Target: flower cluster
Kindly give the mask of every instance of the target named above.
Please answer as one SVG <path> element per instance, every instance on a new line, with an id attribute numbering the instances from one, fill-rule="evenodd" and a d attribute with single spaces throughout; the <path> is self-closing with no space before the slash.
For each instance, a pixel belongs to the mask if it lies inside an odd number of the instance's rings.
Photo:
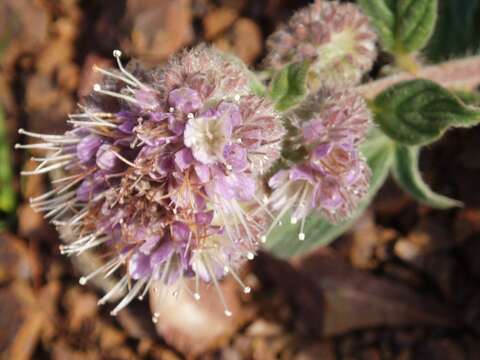
<path id="1" fill-rule="evenodd" d="M 43 135 L 20 130 L 24 134 L 41 139 L 45 142 L 18 147 L 50 150 L 49 156 L 41 160 L 36 170 L 25 174 L 37 174 L 59 169 L 65 169 L 65 176 L 53 181 L 57 186 L 49 192 L 32 200 L 32 205 L 52 219 L 62 233 L 75 240 L 60 247 L 64 254 L 77 254 L 99 246 L 111 259 L 90 275 L 80 278 L 83 284 L 96 275 L 109 276 L 121 268 L 125 269 L 118 284 L 99 301 L 103 303 L 127 290 L 124 297 L 111 313 L 116 314 L 136 297 L 143 297 L 154 283 L 164 284 L 157 291 L 177 291 L 184 287 L 184 278 L 194 278 L 198 287 L 191 292 L 199 300 L 198 285 L 199 280 L 213 283 L 225 308 L 225 314 L 230 315 L 217 281 L 227 273 L 232 273 L 245 291 L 249 291 L 235 272 L 244 259 L 252 259 L 269 226 L 261 203 L 265 196 L 260 178 L 279 157 L 284 130 L 271 102 L 252 93 L 249 86 L 249 76 L 243 66 L 228 60 L 215 50 L 201 46 L 173 58 L 165 67 L 146 70 L 132 62 L 126 69 L 122 66 L 118 49 L 114 53 L 120 71 L 95 69 L 105 75 L 105 82 L 94 86 L 94 91 L 81 108 L 83 112 L 69 116 L 74 128 L 62 135 Z"/>
<path id="2" fill-rule="evenodd" d="M 339 3 L 335 1 L 316 0 L 314 4 L 297 12 L 284 27 L 270 36 L 267 41 L 268 52 L 267 61 L 269 67 L 280 68 L 291 62 L 310 61 L 309 85 L 313 90 L 326 85 L 340 86 L 359 82 L 363 74 L 371 68 L 376 55 L 375 43 L 377 36 L 369 24 L 369 20 L 356 5 L 349 3 Z"/>
<path id="3" fill-rule="evenodd" d="M 370 170 L 359 151 L 358 146 L 365 136 L 370 124 L 371 116 L 363 99 L 352 90 L 323 90 L 308 97 L 302 105 L 290 114 L 290 120 L 293 133 L 288 141 L 286 152 L 304 154 L 300 161 L 296 161 L 287 169 L 282 169 L 270 178 L 269 185 L 274 189 L 270 199 L 271 207 L 280 213 L 278 220 L 291 209 L 291 221 L 294 225 L 301 219 L 299 239 L 304 241 L 305 235 L 303 230 L 306 217 L 313 211 L 318 211 L 331 222 L 335 223 L 349 217 L 368 190 L 370 174 Z"/>
<path id="4" fill-rule="evenodd" d="M 358 148 L 370 125 L 371 116 L 364 101 L 352 88 L 371 67 L 375 53 L 375 36 L 366 19 L 355 5 L 317 0 L 313 5 L 295 14 L 287 26 L 270 37 L 268 61 L 275 71 L 292 62 L 307 61 L 309 65 L 308 81 L 310 93 L 302 103 L 281 117 L 270 100 L 253 92 L 251 85 L 252 75 L 244 65 L 208 47 L 200 46 L 174 57 L 164 66 L 148 70 L 133 61 L 125 69 L 120 61 L 121 51 L 113 51 L 119 70 L 94 69 L 104 75 L 104 81 L 96 86 L 80 107 L 81 112 L 71 115 L 69 121 L 73 128 L 62 135 L 46 135 L 20 130 L 20 133 L 44 141 L 16 147 L 46 151 L 48 156 L 33 159 L 40 163 L 35 170 L 22 173 L 28 175 L 56 172 L 52 190 L 31 200 L 32 206 L 53 220 L 66 244 L 60 247 L 64 254 L 78 254 L 94 248 L 99 248 L 108 260 L 92 273 L 81 278 L 82 285 L 97 275 L 108 276 L 119 272 L 120 280 L 99 302 L 104 303 L 114 298 L 123 297 L 111 314 L 116 314 L 136 297 L 143 298 L 151 288 L 162 296 L 185 289 L 199 300 L 199 281 L 213 283 L 227 315 L 231 315 L 218 282 L 229 272 L 247 292 L 251 291 L 236 274 L 241 263 L 253 257 L 271 229 L 290 211 L 293 224 L 301 220 L 299 239 L 305 240 L 304 227 L 306 216 L 315 211 L 334 223 L 349 217 L 368 190 L 370 171 Z M 191 289 L 185 279 L 194 279 L 195 289 Z"/>
<path id="5" fill-rule="evenodd" d="M 364 138 L 370 126 L 371 116 L 366 104 L 353 88 L 371 67 L 376 55 L 375 47 L 376 35 L 369 25 L 368 19 L 355 4 L 317 0 L 314 4 L 297 12 L 284 27 L 270 36 L 267 42 L 268 49 L 267 64 L 276 70 L 294 62 L 309 62 L 307 82 L 310 93 L 302 103 L 286 115 L 289 130 L 289 134 L 284 143 L 285 160 L 282 168 L 269 179 L 269 185 L 273 190 L 269 200 L 272 211 L 279 213 L 271 228 L 287 213 L 291 211 L 291 223 L 295 224 L 301 219 L 299 240 L 305 240 L 304 227 L 306 216 L 315 211 L 333 223 L 346 219 L 351 215 L 368 190 L 370 175 L 370 170 L 359 150 L 359 145 Z"/>

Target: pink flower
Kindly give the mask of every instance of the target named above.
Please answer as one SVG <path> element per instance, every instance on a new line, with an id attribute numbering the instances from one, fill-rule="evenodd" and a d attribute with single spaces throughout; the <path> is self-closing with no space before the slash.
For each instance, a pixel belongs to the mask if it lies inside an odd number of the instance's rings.
<path id="1" fill-rule="evenodd" d="M 309 87 L 315 90 L 324 86 L 333 87 L 353 85 L 359 82 L 363 74 L 370 70 L 376 57 L 376 35 L 369 24 L 369 20 L 356 5 L 349 3 L 340 3 L 336 1 L 316 0 L 315 3 L 297 12 L 284 27 L 271 35 L 267 41 L 268 52 L 267 59 L 267 64 L 278 69 L 292 62 L 310 61 Z"/>
<path id="2" fill-rule="evenodd" d="M 126 289 L 128 293 L 111 313 L 116 314 L 135 297 L 143 297 L 156 280 L 165 286 L 158 291 L 179 291 L 185 277 L 192 277 L 215 284 L 227 273 L 235 273 L 242 262 L 253 257 L 268 226 L 257 199 L 265 196 L 261 177 L 279 157 L 284 130 L 272 103 L 255 95 L 249 86 L 249 77 L 244 67 L 228 60 L 216 50 L 201 46 L 173 58 L 165 67 L 147 71 L 138 66 L 125 69 L 119 60 L 120 52 L 114 52 L 120 71 L 98 70 L 108 77 L 104 83 L 95 85 L 94 92 L 86 101 L 82 113 L 70 116 L 75 129 L 60 136 L 23 133 L 46 140 L 54 152 L 34 173 L 63 168 L 66 172 L 61 186 L 31 201 L 34 207 L 47 211 L 62 234 L 69 230 L 78 239 L 61 247 L 62 253 L 75 254 L 94 248 L 114 254 L 111 260 L 91 274 L 80 279 L 84 284 L 93 276 L 124 272 L 119 283 L 102 299 L 101 304 Z M 225 314 L 231 314 L 225 303 Z M 136 280 L 129 288 L 129 279 Z M 195 299 L 200 295 L 194 289 Z"/>
<path id="3" fill-rule="evenodd" d="M 289 210 L 291 214 L 291 222 L 296 223 L 301 220 L 299 239 L 305 240 L 303 229 L 306 217 L 316 211 L 334 224 L 351 216 L 358 204 L 366 194 L 369 186 L 370 170 L 357 147 L 364 138 L 371 123 L 371 115 L 363 99 L 353 91 L 329 91 L 323 90 L 309 97 L 290 117 L 290 124 L 296 133 L 292 142 L 294 149 L 284 149 L 288 160 L 289 151 L 295 153 L 300 145 L 305 156 L 300 160 L 290 160 L 290 166 L 277 172 L 269 181 L 269 185 L 273 190 L 269 200 L 271 208 L 282 216 Z"/>

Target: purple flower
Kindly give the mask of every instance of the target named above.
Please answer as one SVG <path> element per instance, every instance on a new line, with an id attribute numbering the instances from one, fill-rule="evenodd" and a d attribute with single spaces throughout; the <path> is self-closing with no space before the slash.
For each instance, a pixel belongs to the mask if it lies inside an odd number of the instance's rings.
<path id="1" fill-rule="evenodd" d="M 190 113 L 198 110 L 203 106 L 202 101 L 197 91 L 187 87 L 182 87 L 171 91 L 169 94 L 169 104 L 177 110 L 186 113 Z"/>
<path id="2" fill-rule="evenodd" d="M 359 143 L 363 140 L 371 123 L 371 116 L 365 103 L 360 96 L 350 90 L 337 91 L 323 90 L 312 95 L 290 115 L 291 124 L 296 130 L 294 146 L 302 145 L 306 155 L 304 159 L 286 169 L 278 171 L 269 181 L 269 186 L 274 190 L 268 202 L 274 211 L 281 211 L 287 208 L 291 209 L 291 222 L 302 221 L 299 239 L 304 239 L 303 227 L 306 216 L 313 212 L 318 212 L 334 224 L 349 217 L 368 191 L 370 171 L 358 148 Z M 296 150 L 286 148 L 286 153 Z"/>
<path id="3" fill-rule="evenodd" d="M 96 151 L 96 164 L 100 170 L 111 171 L 115 169 L 119 164 L 119 160 L 115 153 L 115 148 L 111 145 L 105 144 L 99 147 L 98 151 Z"/>
<path id="4" fill-rule="evenodd" d="M 83 284 L 96 275 L 108 276 L 116 272 L 121 274 L 119 283 L 100 300 L 102 304 L 126 289 L 126 295 L 111 313 L 115 315 L 135 297 L 143 297 L 155 283 L 160 284 L 162 291 L 183 286 L 183 277 L 216 283 L 228 273 L 235 274 L 242 262 L 253 257 L 267 228 L 266 213 L 256 199 L 265 195 L 260 178 L 280 156 L 281 145 L 285 131 L 273 103 L 255 95 L 249 86 L 249 75 L 243 66 L 227 59 L 215 50 L 202 46 L 173 58 L 165 67 L 147 70 L 137 66 L 131 73 L 121 65 L 118 50 L 114 54 L 119 63 L 119 71 L 101 71 L 108 76 L 104 83 L 95 85 L 93 94 L 85 100 L 84 113 L 71 115 L 76 129 L 59 136 L 42 135 L 58 149 L 56 156 L 51 158 L 55 168 L 65 168 L 64 186 L 31 201 L 40 208 L 47 208 L 61 233 L 68 231 L 79 237 L 60 248 L 64 254 L 77 254 L 100 245 L 99 251 L 114 255 L 102 267 L 81 279 Z M 194 289 L 195 299 L 200 295 Z"/>
<path id="5" fill-rule="evenodd" d="M 96 135 L 92 134 L 87 136 L 81 140 L 78 144 L 76 148 L 76 154 L 79 160 L 84 163 L 89 163 L 94 159 L 97 152 L 102 143 L 102 138 Z"/>

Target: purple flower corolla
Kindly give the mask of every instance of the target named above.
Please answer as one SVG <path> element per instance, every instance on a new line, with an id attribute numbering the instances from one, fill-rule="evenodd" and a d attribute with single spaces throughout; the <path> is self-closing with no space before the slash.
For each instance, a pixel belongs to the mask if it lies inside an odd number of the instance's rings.
<path id="1" fill-rule="evenodd" d="M 253 257 L 268 228 L 265 213 L 257 200 L 265 197 L 261 178 L 279 157 L 284 130 L 272 103 L 254 94 L 249 85 L 250 80 L 245 68 L 212 49 L 201 46 L 173 58 L 165 67 L 146 71 L 133 62 L 126 70 L 120 62 L 120 51 L 114 51 L 120 71 L 95 69 L 106 76 L 105 82 L 94 86 L 94 91 L 85 101 L 82 113 L 71 115 L 69 121 L 75 129 L 62 135 L 43 135 L 21 131 L 25 134 L 45 140 L 35 147 L 51 150 L 52 154 L 33 173 L 64 169 L 66 174 L 50 192 L 32 200 L 33 206 L 52 218 L 60 233 L 74 239 L 61 247 L 64 254 L 78 254 L 94 248 L 114 256 L 92 274 L 80 278 L 82 284 L 97 275 L 109 276 L 116 273 L 121 275 L 119 283 L 99 301 L 103 303 L 125 291 L 125 295 L 112 312 L 116 314 L 136 297 L 142 298 L 152 286 L 158 286 L 155 291 L 176 293 L 186 286 L 184 279 L 189 278 L 213 283 L 225 307 L 225 314 L 230 315 L 217 282 L 228 273 L 232 273 L 245 291 L 250 291 L 235 273 L 242 262 Z M 198 300 L 198 288 L 191 291 Z"/>
<path id="2" fill-rule="evenodd" d="M 350 216 L 368 191 L 370 170 L 359 150 L 358 146 L 364 138 L 371 122 L 371 115 L 363 99 L 351 90 L 336 91 L 330 90 L 323 90 L 309 97 L 290 117 L 292 127 L 297 130 L 293 142 L 295 151 L 300 145 L 305 155 L 302 159 L 279 171 L 270 178 L 269 185 L 273 190 L 269 200 L 272 210 L 279 214 L 272 227 L 289 211 L 291 212 L 291 221 L 294 225 L 301 220 L 299 236 L 300 241 L 305 239 L 304 226 L 306 217 L 313 212 L 317 212 L 334 224 Z"/>

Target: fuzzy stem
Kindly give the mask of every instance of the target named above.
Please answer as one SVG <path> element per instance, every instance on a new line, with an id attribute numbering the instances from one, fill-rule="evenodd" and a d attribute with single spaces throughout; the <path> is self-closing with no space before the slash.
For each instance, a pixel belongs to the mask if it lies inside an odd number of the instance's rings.
<path id="1" fill-rule="evenodd" d="M 399 82 L 419 78 L 428 79 L 434 81 L 447 88 L 458 90 L 472 90 L 480 85 L 480 56 L 475 56 L 462 59 L 454 60 L 439 64 L 427 66 L 419 70 L 417 76 L 404 72 L 383 78 L 362 85 L 356 88 L 365 98 L 373 98 L 387 88 Z"/>
<path id="2" fill-rule="evenodd" d="M 414 76 L 418 76 L 419 72 L 421 69 L 421 65 L 417 60 L 414 55 L 406 53 L 407 54 L 400 53 L 395 57 L 395 61 L 398 67 L 399 68 Z"/>

